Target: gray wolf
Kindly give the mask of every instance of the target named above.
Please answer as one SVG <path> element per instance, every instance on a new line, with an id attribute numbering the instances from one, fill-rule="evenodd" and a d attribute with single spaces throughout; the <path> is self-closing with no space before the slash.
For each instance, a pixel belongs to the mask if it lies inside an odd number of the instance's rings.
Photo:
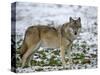
<path id="1" fill-rule="evenodd" d="M 22 67 L 24 67 L 27 61 L 30 67 L 30 62 L 32 54 L 34 54 L 35 51 L 39 49 L 38 48 L 42 47 L 51 48 L 60 48 L 60 54 L 63 67 L 65 67 L 66 63 L 67 65 L 65 58 L 65 52 L 67 52 L 67 55 L 69 62 L 68 64 L 72 62 L 71 55 L 72 54 L 70 54 L 73 41 L 76 39 L 80 32 L 81 28 L 81 20 L 80 16 L 79 18 L 75 20 L 74 18 L 73 20 L 71 16 L 69 19 L 69 22 L 65 23 L 61 26 L 57 28 L 46 26 L 40 25 L 42 26 L 32 26 L 30 27 L 26 30 L 24 39 L 21 47 L 20 52 L 22 59 L 21 64 L 22 62 Z"/>

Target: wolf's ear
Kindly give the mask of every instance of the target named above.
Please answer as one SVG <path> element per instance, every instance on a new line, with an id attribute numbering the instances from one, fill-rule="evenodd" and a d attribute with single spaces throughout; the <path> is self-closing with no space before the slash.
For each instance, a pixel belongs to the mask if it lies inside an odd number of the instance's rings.
<path id="1" fill-rule="evenodd" d="M 73 21 L 72 17 L 69 18 L 70 22 L 74 22 Z"/>
<path id="2" fill-rule="evenodd" d="M 78 19 L 78 22 L 82 21 L 81 20 L 80 16 Z"/>

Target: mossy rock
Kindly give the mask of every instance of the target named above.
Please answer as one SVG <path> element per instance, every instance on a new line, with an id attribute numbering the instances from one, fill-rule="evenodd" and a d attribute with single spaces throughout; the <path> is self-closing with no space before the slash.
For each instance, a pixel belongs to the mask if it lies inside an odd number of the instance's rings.
<path id="1" fill-rule="evenodd" d="M 32 65 L 36 66 L 37 62 L 36 60 L 32 60 L 31 63 Z"/>
<path id="2" fill-rule="evenodd" d="M 58 51 L 54 51 L 52 52 L 56 55 L 60 55 L 59 54 L 60 51 L 56 50 Z"/>
<path id="3" fill-rule="evenodd" d="M 82 64 L 90 64 L 91 63 L 90 59 L 84 59 L 82 62 Z"/>
<path id="4" fill-rule="evenodd" d="M 93 58 L 97 58 L 97 54 L 90 54 Z"/>
<path id="5" fill-rule="evenodd" d="M 43 71 L 43 69 L 41 68 L 39 68 L 34 70 L 38 71 Z"/>

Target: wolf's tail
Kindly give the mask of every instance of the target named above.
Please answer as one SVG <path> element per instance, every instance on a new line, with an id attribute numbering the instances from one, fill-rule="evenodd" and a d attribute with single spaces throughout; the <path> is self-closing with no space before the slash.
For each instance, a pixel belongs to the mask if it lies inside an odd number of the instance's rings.
<path id="1" fill-rule="evenodd" d="M 20 57 L 22 58 L 25 53 L 26 52 L 28 48 L 26 42 L 25 44 L 25 40 L 24 40 L 20 49 Z"/>

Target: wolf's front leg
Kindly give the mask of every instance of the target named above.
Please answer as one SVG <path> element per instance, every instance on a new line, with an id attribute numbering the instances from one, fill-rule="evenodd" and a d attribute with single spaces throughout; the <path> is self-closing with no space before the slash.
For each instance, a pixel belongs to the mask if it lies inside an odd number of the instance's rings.
<path id="1" fill-rule="evenodd" d="M 67 50 L 67 57 L 69 61 L 68 60 L 67 64 L 67 66 L 68 64 L 71 69 L 72 62 L 71 51 L 71 45 Z"/>
<path id="2" fill-rule="evenodd" d="M 65 56 L 65 48 L 63 47 L 61 47 L 60 52 L 61 59 L 64 69 L 66 65 Z"/>

